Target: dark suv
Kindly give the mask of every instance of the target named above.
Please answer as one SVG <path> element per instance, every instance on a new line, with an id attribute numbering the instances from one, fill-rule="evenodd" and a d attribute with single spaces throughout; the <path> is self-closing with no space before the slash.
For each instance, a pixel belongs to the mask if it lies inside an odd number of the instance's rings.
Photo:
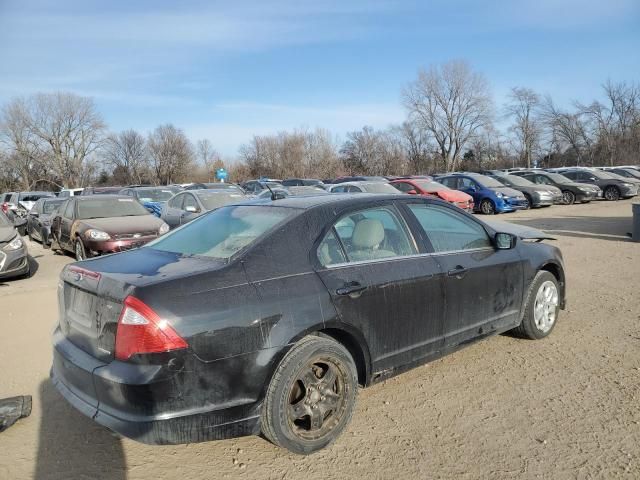
<path id="1" fill-rule="evenodd" d="M 630 198 L 638 195 L 638 187 L 633 181 L 629 181 L 606 172 L 593 169 L 586 169 L 572 168 L 574 169 L 556 170 L 557 172 L 574 181 L 584 184 L 597 185 L 603 192 L 603 197 L 607 200 L 618 200 L 622 198 Z"/>
<path id="2" fill-rule="evenodd" d="M 597 198 L 602 196 L 602 190 L 596 185 L 591 186 L 578 183 L 558 173 L 537 170 L 533 171 L 514 171 L 509 174 L 523 177 L 536 184 L 543 185 L 551 185 L 559 188 L 562 193 L 562 203 L 569 205 L 576 203 L 587 203 Z"/>

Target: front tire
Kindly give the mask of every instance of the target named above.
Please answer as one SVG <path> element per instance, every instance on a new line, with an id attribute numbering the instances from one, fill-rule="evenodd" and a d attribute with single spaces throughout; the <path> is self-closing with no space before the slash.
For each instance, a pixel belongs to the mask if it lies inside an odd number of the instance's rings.
<path id="1" fill-rule="evenodd" d="M 329 338 L 314 336 L 305 336 L 284 357 L 277 368 L 270 383 L 265 397 L 261 418 L 262 433 L 273 443 L 294 453 L 306 455 L 328 446 L 342 433 L 352 417 L 357 394 L 358 382 L 356 366 L 349 352 L 344 346 Z"/>
<path id="2" fill-rule="evenodd" d="M 526 200 L 527 203 L 525 209 L 531 209 L 533 208 L 533 204 L 532 197 L 528 194 L 525 193 L 524 196 Z"/>
<path id="3" fill-rule="evenodd" d="M 621 193 L 619 189 L 614 186 L 610 186 L 605 189 L 604 194 L 603 194 L 605 199 L 611 201 L 616 201 L 620 199 L 621 197 Z"/>
<path id="4" fill-rule="evenodd" d="M 483 214 L 488 215 L 493 215 L 496 213 L 496 209 L 494 204 L 491 200 L 487 199 L 483 199 L 485 200 L 482 200 L 480 206 L 480 210 Z"/>
<path id="5" fill-rule="evenodd" d="M 81 261 L 86 259 L 86 251 L 81 239 L 77 239 L 74 246 L 74 250 L 76 261 Z"/>
<path id="6" fill-rule="evenodd" d="M 564 190 L 566 191 L 562 191 L 562 198 L 563 204 L 567 205 L 571 205 L 575 203 L 576 197 L 574 193 L 568 190 Z"/>
<path id="7" fill-rule="evenodd" d="M 540 339 L 549 335 L 555 326 L 560 308 L 560 290 L 558 282 L 555 276 L 547 271 L 539 271 L 532 282 L 527 294 L 525 311 L 521 323 L 514 331 L 520 337 L 531 339 Z"/>

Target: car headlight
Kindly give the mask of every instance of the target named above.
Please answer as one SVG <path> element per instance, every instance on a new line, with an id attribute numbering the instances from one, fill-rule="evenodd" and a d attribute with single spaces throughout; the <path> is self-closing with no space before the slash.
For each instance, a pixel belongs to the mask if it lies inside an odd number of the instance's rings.
<path id="1" fill-rule="evenodd" d="M 578 187 L 580 191 L 587 193 L 585 192 L 595 191 L 589 188 L 582 187 Z"/>
<path id="2" fill-rule="evenodd" d="M 160 234 L 158 235 L 163 235 L 169 232 L 170 228 L 168 224 L 167 223 L 163 223 L 159 229 L 158 233 Z"/>
<path id="3" fill-rule="evenodd" d="M 632 184 L 628 183 L 622 183 L 621 185 L 624 187 L 629 188 L 633 186 Z"/>
<path id="4" fill-rule="evenodd" d="M 98 230 L 94 229 L 89 229 L 85 234 L 87 237 L 93 240 L 97 240 L 101 241 L 108 240 L 111 238 L 109 234 L 103 231 Z"/>
<path id="5" fill-rule="evenodd" d="M 498 192 L 496 192 L 496 196 L 499 198 L 503 198 L 505 196 L 502 193 Z"/>
<path id="6" fill-rule="evenodd" d="M 23 247 L 24 243 L 19 235 L 17 235 L 14 239 L 7 244 L 3 249 L 6 251 L 14 251 L 19 249 Z"/>

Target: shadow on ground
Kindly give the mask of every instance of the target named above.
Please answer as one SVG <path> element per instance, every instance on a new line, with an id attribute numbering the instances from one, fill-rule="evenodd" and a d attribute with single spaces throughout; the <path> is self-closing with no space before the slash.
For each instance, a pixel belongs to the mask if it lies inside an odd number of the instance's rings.
<path id="1" fill-rule="evenodd" d="M 576 216 L 568 216 L 570 217 L 523 219 L 517 219 L 511 220 L 512 223 L 535 228 L 559 236 L 583 238 L 592 238 L 601 240 L 616 241 L 630 241 L 629 233 L 632 229 L 632 221 L 631 217 L 598 217 Z"/>
<path id="2" fill-rule="evenodd" d="M 121 440 L 106 429 L 100 426 L 71 407 L 60 395 L 50 381 L 46 380 L 40 385 L 39 399 L 42 415 L 38 442 L 37 463 L 34 476 L 35 480 L 65 479 L 123 480 L 127 478 L 125 458 Z"/>

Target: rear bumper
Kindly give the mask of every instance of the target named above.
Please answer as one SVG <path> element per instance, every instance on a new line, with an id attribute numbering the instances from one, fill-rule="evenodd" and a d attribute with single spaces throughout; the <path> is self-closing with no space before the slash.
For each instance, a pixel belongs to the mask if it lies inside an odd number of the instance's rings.
<path id="1" fill-rule="evenodd" d="M 181 444 L 223 439 L 259 433 L 262 402 L 258 395 L 262 388 L 255 388 L 254 396 L 241 389 L 253 379 L 247 377 L 254 368 L 254 354 L 248 354 L 245 363 L 239 357 L 207 363 L 206 380 L 192 370 L 199 368 L 185 360 L 185 367 L 178 371 L 170 371 L 161 365 L 137 364 L 115 361 L 108 363 L 101 362 L 77 347 L 63 336 L 57 328 L 53 337 L 53 363 L 50 374 L 52 382 L 61 395 L 80 412 L 107 428 L 121 435 L 148 444 Z"/>

